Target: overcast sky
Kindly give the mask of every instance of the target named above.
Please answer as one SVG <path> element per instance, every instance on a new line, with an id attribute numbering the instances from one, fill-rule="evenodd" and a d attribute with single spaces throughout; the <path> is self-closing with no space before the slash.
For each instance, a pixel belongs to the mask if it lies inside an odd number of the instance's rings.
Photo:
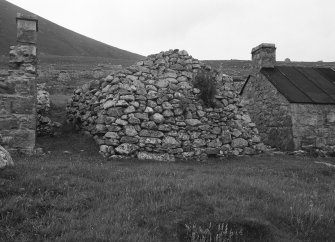
<path id="1" fill-rule="evenodd" d="M 335 0 L 10 0 L 8 1 L 62 26 L 92 38 L 116 47 L 146 56 L 163 50 L 176 49 L 184 49 L 195 58 L 202 59 L 250 59 L 250 53 L 251 49 L 261 43 L 275 43 L 277 48 L 277 60 L 283 60 L 288 57 L 293 61 L 335 61 Z"/>

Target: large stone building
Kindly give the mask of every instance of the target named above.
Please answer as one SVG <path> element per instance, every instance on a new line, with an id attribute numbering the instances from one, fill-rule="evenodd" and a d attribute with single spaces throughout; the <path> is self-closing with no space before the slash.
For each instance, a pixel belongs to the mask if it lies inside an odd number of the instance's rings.
<path id="1" fill-rule="evenodd" d="M 280 66 L 276 65 L 276 48 L 274 44 L 262 44 L 252 49 L 253 73 L 247 79 L 241 92 L 243 103 L 247 108 L 253 121 L 255 122 L 259 130 L 264 143 L 285 150 L 295 150 L 307 147 L 313 147 L 326 150 L 334 150 L 335 146 L 335 73 L 334 69 L 328 68 L 319 68 L 288 66 Z"/>

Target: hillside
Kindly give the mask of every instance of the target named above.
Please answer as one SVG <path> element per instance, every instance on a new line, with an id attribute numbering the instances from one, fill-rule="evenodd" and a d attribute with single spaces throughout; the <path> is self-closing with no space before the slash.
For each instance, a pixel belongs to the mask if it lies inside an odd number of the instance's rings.
<path id="1" fill-rule="evenodd" d="M 142 56 L 111 46 L 87 37 L 67 29 L 45 19 L 41 17 L 38 17 L 39 21 L 38 46 L 40 55 L 74 56 L 103 57 L 117 59 L 125 59 L 135 61 L 142 58 Z M 0 0 L 0 55 L 7 55 L 9 51 L 9 45 L 16 45 L 16 26 L 15 21 L 16 13 L 18 12 L 26 14 L 31 14 L 31 13 L 23 9 L 4 0 Z"/>

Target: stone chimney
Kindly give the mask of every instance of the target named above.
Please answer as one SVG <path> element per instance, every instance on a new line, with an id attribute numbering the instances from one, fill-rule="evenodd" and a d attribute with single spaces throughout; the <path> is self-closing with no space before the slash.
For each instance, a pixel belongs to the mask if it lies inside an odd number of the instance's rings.
<path id="1" fill-rule="evenodd" d="M 18 151 L 29 154 L 33 153 L 35 148 L 36 130 L 36 96 L 37 92 L 36 87 L 37 51 L 36 44 L 37 40 L 38 22 L 36 16 L 24 15 L 18 13 L 16 18 L 17 28 L 17 46 L 10 46 L 9 75 L 0 88 L 0 144 L 10 151 Z"/>
<path id="2" fill-rule="evenodd" d="M 261 68 L 265 67 L 270 68 L 274 68 L 274 67 L 276 63 L 276 49 L 275 44 L 267 43 L 263 43 L 257 46 L 258 47 L 253 48 L 251 53 L 252 55 L 252 63 L 254 72 L 258 72 Z"/>

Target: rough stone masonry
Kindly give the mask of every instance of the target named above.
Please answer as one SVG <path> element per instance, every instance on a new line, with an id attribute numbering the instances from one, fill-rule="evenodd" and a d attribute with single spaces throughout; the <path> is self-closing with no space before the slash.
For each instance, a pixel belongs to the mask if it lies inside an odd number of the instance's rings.
<path id="1" fill-rule="evenodd" d="M 68 119 L 76 124 L 88 134 L 92 135 L 100 147 L 100 152 L 107 157 L 131 156 L 146 159 L 173 161 L 177 158 L 201 157 L 207 154 L 236 155 L 249 155 L 261 152 L 265 148 L 259 137 L 257 129 L 246 111 L 240 103 L 238 95 L 226 81 L 230 78 L 216 71 L 215 84 L 216 94 L 213 100 L 215 107 L 207 107 L 199 97 L 202 91 L 194 86 L 194 79 L 199 70 L 210 71 L 210 67 L 191 57 L 186 51 L 171 50 L 148 56 L 145 60 L 138 62 L 132 66 L 115 72 L 103 79 L 93 81 L 76 90 L 68 107 Z"/>
<path id="2" fill-rule="evenodd" d="M 17 45 L 10 47 L 10 51 L 9 76 L 0 80 L 0 145 L 5 147 L 10 151 L 18 151 L 30 154 L 35 149 L 36 125 L 36 67 L 37 63 L 36 46 L 38 26 L 38 22 L 35 16 L 30 16 L 17 14 L 16 23 L 17 21 Z"/>

